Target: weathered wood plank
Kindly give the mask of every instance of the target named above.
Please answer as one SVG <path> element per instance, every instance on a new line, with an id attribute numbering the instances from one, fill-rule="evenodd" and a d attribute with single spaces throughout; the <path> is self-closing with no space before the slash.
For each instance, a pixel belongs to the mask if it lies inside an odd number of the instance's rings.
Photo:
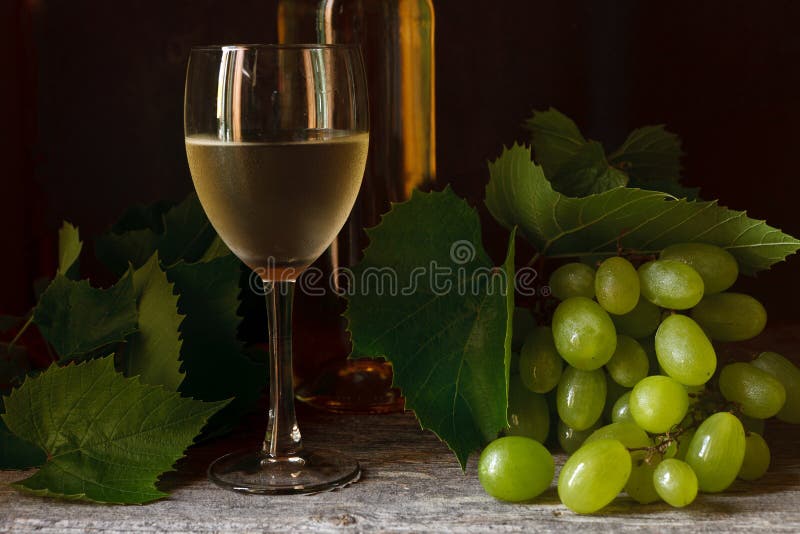
<path id="1" fill-rule="evenodd" d="M 463 474 L 451 452 L 430 433 L 421 431 L 411 414 L 380 416 L 340 416 L 300 409 L 302 427 L 308 445 L 336 447 L 360 459 L 365 471 L 361 481 L 345 490 L 310 496 L 245 496 L 219 489 L 205 479 L 204 470 L 209 461 L 220 454 L 244 443 L 256 444 L 264 421 L 253 419 L 253 434 L 197 447 L 178 472 L 168 477 L 165 484 L 173 490 L 171 498 L 145 506 L 108 506 L 45 500 L 16 492 L 5 483 L 25 477 L 21 472 L 0 472 L 0 531 L 70 532 L 75 531 L 131 532 L 170 531 L 217 532 L 309 531 L 330 532 L 392 531 L 401 532 L 561 531 L 568 532 L 590 529 L 621 531 L 631 530 L 717 532 L 769 530 L 779 532 L 800 532 L 800 427 L 770 422 L 766 434 L 773 451 L 773 466 L 763 479 L 754 483 L 737 482 L 731 490 L 721 495 L 703 495 L 689 508 L 677 511 L 664 504 L 638 505 L 623 494 L 601 515 L 578 517 L 559 503 L 554 486 L 534 503 L 517 505 L 498 502 L 485 495 L 477 480 L 474 457 Z M 800 355 L 800 337 L 793 327 L 773 329 L 758 345 Z M 562 465 L 565 456 L 557 454 L 557 464 Z"/>

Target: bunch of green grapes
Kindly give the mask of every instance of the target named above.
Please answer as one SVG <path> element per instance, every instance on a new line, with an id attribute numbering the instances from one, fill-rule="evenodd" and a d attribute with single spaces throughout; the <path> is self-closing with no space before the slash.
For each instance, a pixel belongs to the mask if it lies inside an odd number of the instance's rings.
<path id="1" fill-rule="evenodd" d="M 509 392 L 507 437 L 491 442 L 479 459 L 479 479 L 488 494 L 507 501 L 531 500 L 546 489 L 554 473 L 552 456 L 541 446 L 555 428 L 560 446 L 570 455 L 558 476 L 558 493 L 563 503 L 577 513 L 595 513 L 624 491 L 641 504 L 662 500 L 677 508 L 690 504 L 699 492 L 721 492 L 737 479 L 756 480 L 768 470 L 771 451 L 763 438 L 764 420 L 774 417 L 792 423 L 800 423 L 800 369 L 776 352 L 763 352 L 751 361 L 719 365 L 713 342 L 742 341 L 756 336 L 765 328 L 767 317 L 763 305 L 748 295 L 727 291 L 740 275 L 735 257 L 720 247 L 695 242 L 669 246 L 656 258 L 636 266 L 623 256 L 607 258 L 595 268 L 583 263 L 569 263 L 552 272 L 550 279 L 551 294 L 559 300 L 550 326 L 536 326 L 529 311 L 518 308 L 515 313 L 513 347 L 515 354 Z"/>

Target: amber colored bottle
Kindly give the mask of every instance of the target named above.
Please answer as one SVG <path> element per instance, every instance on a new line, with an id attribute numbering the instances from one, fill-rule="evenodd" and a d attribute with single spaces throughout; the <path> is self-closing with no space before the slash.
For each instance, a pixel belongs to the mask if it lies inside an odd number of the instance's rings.
<path id="1" fill-rule="evenodd" d="M 370 144 L 366 171 L 358 199 L 348 222 L 328 251 L 315 265 L 323 271 L 325 284 L 337 269 L 354 266 L 360 259 L 367 240 L 364 230 L 379 223 L 380 215 L 388 211 L 391 203 L 407 200 L 414 188 L 428 189 L 435 179 L 434 12 L 432 0 L 281 0 L 278 5 L 278 36 L 281 43 L 319 42 L 324 43 L 355 43 L 361 46 L 367 71 L 370 105 Z M 310 301 L 295 309 L 316 311 L 297 318 L 297 332 L 311 332 L 295 342 L 296 356 L 295 367 L 299 398 L 313 405 L 337 411 L 386 412 L 401 410 L 403 403 L 398 391 L 391 388 L 391 366 L 379 359 L 347 360 L 350 349 L 344 321 L 340 316 L 346 304 L 328 288 L 325 296 L 297 295 Z"/>

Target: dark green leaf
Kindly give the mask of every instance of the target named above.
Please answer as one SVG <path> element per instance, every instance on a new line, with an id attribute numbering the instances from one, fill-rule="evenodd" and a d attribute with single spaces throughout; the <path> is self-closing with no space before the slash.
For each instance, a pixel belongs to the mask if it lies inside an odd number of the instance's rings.
<path id="1" fill-rule="evenodd" d="M 393 205 L 380 224 L 368 231 L 370 242 L 362 261 L 354 270 L 353 286 L 346 313 L 356 354 L 384 356 L 394 365 L 394 384 L 403 390 L 407 407 L 414 410 L 423 428 L 431 429 L 452 448 L 463 467 L 469 454 L 494 437 L 506 426 L 507 386 L 507 367 L 510 356 L 510 297 L 503 282 L 513 279 L 513 245 L 504 268 L 495 270 L 482 246 L 480 223 L 476 212 L 447 188 L 443 193 L 414 192 L 408 202 Z"/>
<path id="2" fill-rule="evenodd" d="M 112 343 L 121 342 L 137 328 L 136 300 L 132 278 L 126 275 L 109 289 L 98 289 L 90 286 L 88 280 L 72 281 L 59 273 L 43 294 L 34 311 L 34 322 L 39 328 L 44 337 L 51 343 L 61 359 L 68 359 L 89 353 Z"/>
<path id="3" fill-rule="evenodd" d="M 681 148 L 681 141 L 677 135 L 665 130 L 664 125 L 655 125 L 637 129 L 632 132 L 625 141 L 608 159 L 611 164 L 617 166 L 640 184 L 669 181 L 677 182 L 681 174 L 681 165 L 680 160 L 683 154 Z"/>
<path id="4" fill-rule="evenodd" d="M 161 498 L 167 495 L 154 486 L 160 474 L 170 470 L 199 432 L 209 417 L 223 407 L 227 402 L 206 403 L 183 397 L 162 387 L 142 384 L 138 378 L 126 378 L 114 371 L 113 356 L 61 367 L 53 366 L 37 377 L 28 380 L 5 399 L 6 409 L 3 419 L 13 433 L 39 447 L 47 453 L 47 463 L 34 475 L 15 484 L 16 488 L 40 495 L 112 503 L 142 503 Z"/>
<path id="5" fill-rule="evenodd" d="M 199 260 L 213 244 L 216 234 L 209 222 L 195 193 L 191 193 L 184 201 L 164 212 L 166 205 L 162 204 L 127 212 L 123 221 L 114 226 L 110 232 L 101 236 L 96 240 L 95 249 L 98 258 L 113 271 L 118 274 L 124 273 L 130 263 L 135 268 L 140 268 L 157 250 L 164 265 L 170 265 L 181 260 L 189 262 Z"/>
<path id="6" fill-rule="evenodd" d="M 239 299 L 240 262 L 234 255 L 228 255 L 205 262 L 189 264 L 181 262 L 169 268 L 167 274 L 179 292 L 178 309 L 186 315 L 181 327 L 183 341 L 182 354 L 183 366 L 186 376 L 180 390 L 183 394 L 204 400 L 217 400 L 235 397 L 229 406 L 209 421 L 208 430 L 214 433 L 220 433 L 231 428 L 243 413 L 249 410 L 260 396 L 266 384 L 267 374 L 266 366 L 257 364 L 243 354 L 243 348 L 237 337 L 240 318 L 237 314 Z"/>
<path id="7" fill-rule="evenodd" d="M 544 169 L 548 177 L 555 176 L 559 171 L 562 165 L 578 153 L 586 141 L 575 123 L 568 117 L 552 107 L 545 111 L 534 111 L 532 118 L 525 122 L 525 127 L 531 132 L 533 145 L 536 151 L 536 160 Z"/>
<path id="8" fill-rule="evenodd" d="M 115 274 L 120 275 L 126 271 L 131 264 L 134 268 L 142 267 L 157 249 L 162 236 L 147 228 L 145 229 L 133 230 L 120 234 L 110 232 L 97 237 L 95 241 L 95 252 L 98 258 Z"/>
<path id="9" fill-rule="evenodd" d="M 627 185 L 629 176 L 608 164 L 602 145 L 595 141 L 590 141 L 585 144 L 568 160 L 563 163 L 556 175 L 549 179 L 554 189 L 568 196 L 584 196 L 590 194 L 603 192 L 618 187 Z"/>
<path id="10" fill-rule="evenodd" d="M 79 278 L 79 257 L 84 243 L 80 239 L 78 229 L 68 222 L 64 221 L 59 232 L 59 240 L 58 253 L 59 257 L 58 264 L 58 272 L 73 280 Z"/>
<path id="11" fill-rule="evenodd" d="M 162 385 L 173 391 L 177 390 L 184 378 L 183 374 L 180 370 L 181 364 L 180 359 L 181 343 L 179 328 L 183 319 L 177 308 L 178 298 L 173 292 L 173 284 L 168 281 L 165 273 L 159 266 L 158 253 L 154 253 L 146 263 L 131 274 L 137 300 L 138 318 L 138 331 L 129 337 L 125 352 L 126 363 L 124 367 L 128 376 L 139 376 L 142 382 L 151 385 Z"/>
<path id="12" fill-rule="evenodd" d="M 631 188 L 620 188 L 582 198 L 567 197 L 553 190 L 540 167 L 531 161 L 530 149 L 515 145 L 489 165 L 491 178 L 486 191 L 486 205 L 495 219 L 508 228 L 518 226 L 523 235 L 544 255 L 561 257 L 584 256 L 602 253 L 615 254 L 618 245 L 644 253 L 655 253 L 674 243 L 697 241 L 714 244 L 728 249 L 737 259 L 743 273 L 752 274 L 782 260 L 800 248 L 800 241 L 768 225 L 764 221 L 751 219 L 745 213 L 724 208 L 713 202 L 677 200 L 663 193 Z"/>
<path id="13" fill-rule="evenodd" d="M 0 418 L 0 470 L 18 470 L 41 466 L 46 460 L 46 455 L 42 450 L 27 441 L 23 440 L 19 438 L 9 431 L 4 421 Z M 4 403 L 0 397 L 0 412 L 4 412 Z"/>

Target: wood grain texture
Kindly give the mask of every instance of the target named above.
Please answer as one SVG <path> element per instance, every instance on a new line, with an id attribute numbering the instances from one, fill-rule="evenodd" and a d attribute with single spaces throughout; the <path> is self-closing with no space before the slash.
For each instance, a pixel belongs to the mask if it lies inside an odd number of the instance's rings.
<path id="1" fill-rule="evenodd" d="M 429 432 L 422 432 L 411 414 L 379 416 L 343 416 L 300 409 L 301 424 L 308 446 L 337 447 L 360 460 L 365 473 L 359 483 L 339 491 L 309 496 L 245 496 L 219 489 L 204 479 L 205 466 L 217 456 L 237 446 L 255 446 L 264 422 L 254 417 L 248 431 L 236 437 L 196 447 L 175 473 L 166 476 L 162 486 L 172 491 L 171 498 L 144 506 L 110 506 L 47 500 L 22 494 L 6 485 L 30 473 L 0 472 L 0 532 L 86 532 L 253 532 L 276 531 L 307 532 L 351 532 L 374 531 L 413 532 L 553 531 L 568 532 L 585 530 L 683 532 L 752 532 L 757 531 L 800 532 L 800 427 L 770 421 L 765 435 L 773 450 L 773 466 L 763 479 L 752 483 L 737 481 L 729 491 L 716 495 L 700 495 L 692 506 L 678 511 L 662 503 L 641 506 L 623 494 L 598 516 L 577 516 L 560 504 L 554 486 L 530 504 L 509 504 L 496 501 L 484 493 L 476 477 L 476 458 L 472 458 L 464 475 L 451 452 Z M 800 354 L 798 330 L 792 325 L 775 329 L 749 346 L 775 349 L 795 356 Z M 565 460 L 563 453 L 555 456 L 559 467 Z"/>

